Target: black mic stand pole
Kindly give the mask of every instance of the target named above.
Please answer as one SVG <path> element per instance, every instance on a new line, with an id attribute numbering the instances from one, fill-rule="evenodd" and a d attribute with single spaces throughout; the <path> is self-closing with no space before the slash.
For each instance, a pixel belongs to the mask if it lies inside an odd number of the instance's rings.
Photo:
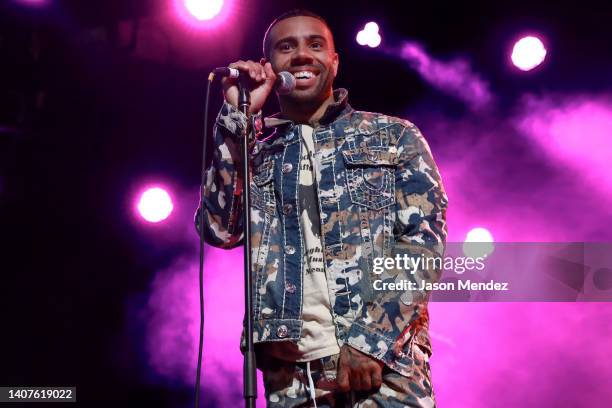
<path id="1" fill-rule="evenodd" d="M 253 130 L 250 124 L 250 92 L 245 79 L 239 78 L 239 93 L 238 104 L 239 110 L 245 114 L 247 118 L 247 123 L 242 132 L 243 196 L 243 220 L 244 264 L 245 316 L 245 334 L 247 350 L 244 355 L 243 377 L 245 406 L 248 408 L 255 408 L 255 403 L 257 396 L 256 361 L 253 340 L 253 297 L 251 281 L 251 243 L 250 220 L 249 159 L 249 137 Z"/>

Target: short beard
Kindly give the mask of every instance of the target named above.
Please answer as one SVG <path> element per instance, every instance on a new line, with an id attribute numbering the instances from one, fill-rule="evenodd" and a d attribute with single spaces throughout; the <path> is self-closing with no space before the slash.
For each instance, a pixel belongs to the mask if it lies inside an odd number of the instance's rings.
<path id="1" fill-rule="evenodd" d="M 297 89 L 297 95 L 295 89 L 290 95 L 279 95 L 279 101 L 294 106 L 301 106 L 309 110 L 316 110 L 329 96 L 333 91 L 332 87 L 334 78 L 330 75 L 326 74 L 324 82 L 320 82 L 317 88 L 308 92 L 314 92 L 309 95 L 300 95 Z"/>

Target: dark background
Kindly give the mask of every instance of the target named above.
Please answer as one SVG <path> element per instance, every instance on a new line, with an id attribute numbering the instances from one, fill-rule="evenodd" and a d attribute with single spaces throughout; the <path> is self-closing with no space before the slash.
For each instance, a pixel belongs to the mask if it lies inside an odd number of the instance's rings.
<path id="1" fill-rule="evenodd" d="M 469 55 L 477 70 L 485 74 L 504 103 L 511 104 L 522 91 L 539 89 L 597 91 L 612 86 L 612 10 L 608 1 L 495 1 L 429 2 L 235 1 L 231 19 L 215 33 L 176 35 L 169 43 L 170 57 L 143 56 L 137 51 L 143 44 L 130 44 L 120 32 L 120 22 L 149 22 L 170 17 L 169 2 L 148 0 L 52 1 L 42 8 L 10 0 L 0 4 L 0 234 L 2 241 L 0 311 L 0 385 L 76 385 L 80 406 L 171 406 L 171 401 L 185 407 L 192 399 L 191 389 L 177 385 L 173 389 L 150 373 L 140 349 L 143 333 L 133 314 L 133 305 L 142 302 L 153 270 L 168 263 L 182 244 L 154 247 L 135 230 L 125 201 L 143 175 L 159 174 L 182 182 L 186 189 L 199 184 L 202 110 L 205 78 L 210 69 L 240 58 L 260 58 L 262 33 L 275 16 L 294 7 L 306 7 L 326 17 L 334 32 L 341 63 L 337 85 L 349 88 L 351 104 L 357 108 L 400 115 L 412 106 L 435 109 L 449 116 L 462 114 L 463 106 L 431 89 L 401 61 L 395 61 L 357 45 L 354 34 L 367 21 L 376 20 L 383 29 L 383 42 L 408 38 L 423 43 L 432 55 Z M 520 79 L 508 74 L 507 54 L 515 33 L 536 28 L 555 50 L 545 74 L 537 70 Z M 224 37 L 236 40 L 236 46 L 219 53 L 215 42 Z M 218 86 L 213 93 L 211 115 L 220 107 Z M 443 141 L 432 138 L 432 148 Z M 266 112 L 275 111 L 272 102 Z"/>

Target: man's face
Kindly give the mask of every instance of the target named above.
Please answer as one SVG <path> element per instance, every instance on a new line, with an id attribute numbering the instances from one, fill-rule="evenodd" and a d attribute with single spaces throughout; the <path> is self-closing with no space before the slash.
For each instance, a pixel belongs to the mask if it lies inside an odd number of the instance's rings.
<path id="1" fill-rule="evenodd" d="M 282 20 L 273 27 L 269 34 L 270 42 L 270 61 L 274 72 L 288 71 L 296 77 L 296 88 L 290 95 L 284 96 L 297 102 L 322 102 L 331 94 L 333 81 L 336 76 L 338 67 L 338 56 L 334 48 L 332 34 L 324 23 L 315 18 L 306 16 L 297 16 Z"/>

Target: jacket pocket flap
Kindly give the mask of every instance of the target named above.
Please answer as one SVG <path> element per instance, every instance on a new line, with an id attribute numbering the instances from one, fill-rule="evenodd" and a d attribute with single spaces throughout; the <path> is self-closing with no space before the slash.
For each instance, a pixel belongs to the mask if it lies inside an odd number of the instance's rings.
<path id="1" fill-rule="evenodd" d="M 360 165 L 361 166 L 379 166 L 383 165 L 390 166 L 395 166 L 398 162 L 397 151 L 395 147 L 391 146 L 392 147 L 362 147 L 353 149 L 349 149 L 342 151 L 345 162 L 348 166 Z"/>

